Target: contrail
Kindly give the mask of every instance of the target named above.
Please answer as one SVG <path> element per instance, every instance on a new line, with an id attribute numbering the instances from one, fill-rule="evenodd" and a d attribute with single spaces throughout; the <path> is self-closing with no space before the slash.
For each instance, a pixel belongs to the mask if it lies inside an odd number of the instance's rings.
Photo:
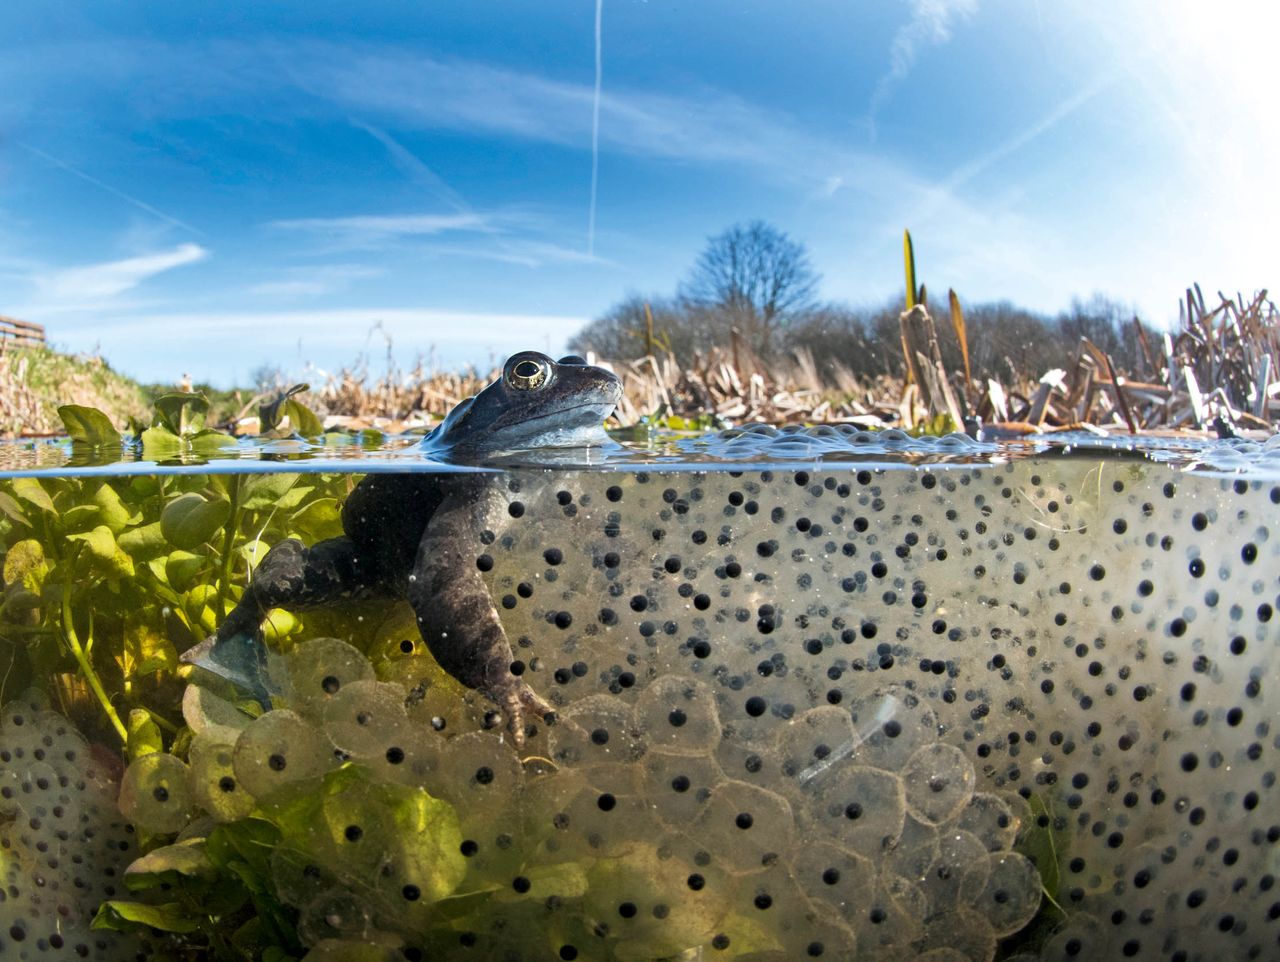
<path id="1" fill-rule="evenodd" d="M 170 224 L 200 236 L 204 236 L 204 232 L 182 221 L 163 212 L 141 200 L 130 195 L 41 150 L 18 140 L 17 145 L 55 166 L 108 192 L 122 200 Z"/>
<path id="2" fill-rule="evenodd" d="M 603 0 L 596 0 L 595 25 L 595 78 L 593 104 L 592 143 L 592 162 L 588 230 L 588 256 L 594 256 L 594 248 L 598 179 L 599 121 L 602 80 L 602 22 Z"/>

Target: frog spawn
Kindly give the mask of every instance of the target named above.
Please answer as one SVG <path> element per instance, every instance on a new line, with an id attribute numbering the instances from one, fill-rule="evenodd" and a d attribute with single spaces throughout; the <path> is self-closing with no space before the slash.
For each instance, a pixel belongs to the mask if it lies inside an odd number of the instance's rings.
<path id="1" fill-rule="evenodd" d="M 6 705 L 0 715 L 0 958 L 19 960 L 101 959 L 107 962 L 150 958 L 157 948 L 153 940 L 89 928 L 102 900 L 129 896 L 121 881 L 125 868 L 137 855 L 135 833 L 116 810 L 116 787 L 83 738 L 64 717 L 50 710 L 43 695 L 29 692 Z"/>
<path id="2" fill-rule="evenodd" d="M 271 725 L 288 726 L 286 772 L 268 798 L 302 799 L 348 759 L 375 775 L 349 792 L 358 841 L 313 847 L 305 864 L 281 865 L 277 878 L 319 948 L 389 939 L 440 957 L 665 957 L 697 945 L 711 957 L 990 958 L 1036 929 L 1020 959 L 1267 957 L 1276 947 L 1274 748 L 1266 681 L 1274 667 L 1277 548 L 1266 525 L 1280 494 L 1255 482 L 1172 475 L 1149 466 L 1062 461 L 931 472 L 885 471 L 510 475 L 510 512 L 475 541 L 524 678 L 559 709 L 562 724 L 535 731 L 519 760 L 482 701 L 430 680 L 418 655 L 375 672 L 338 642 L 291 661 L 289 707 L 252 723 L 266 732 L 240 767 L 272 770 Z M 402 839 L 372 830 L 380 803 L 368 785 L 395 785 L 447 800 L 463 874 L 403 875 Z M 349 862 L 360 841 L 391 859 Z M 388 685 L 402 678 L 407 700 L 403 716 Z"/>
<path id="3" fill-rule="evenodd" d="M 1043 943 L 1101 958 L 1191 958 L 1206 953 L 1261 957 L 1275 953 L 1280 915 L 1272 866 L 1279 837 L 1270 754 L 1279 746 L 1267 682 L 1273 671 L 1280 545 L 1269 534 L 1280 490 L 1257 480 L 1212 478 L 1139 463 L 1060 459 L 942 470 L 842 470 L 523 475 L 508 478 L 510 516 L 477 535 L 475 550 L 532 686 L 565 714 L 604 691 L 626 703 L 653 678 L 697 679 L 714 691 L 723 736 L 713 754 L 726 780 L 766 788 L 789 802 L 802 839 L 834 836 L 842 791 L 874 798 L 872 828 L 840 827 L 859 855 L 879 837 L 895 841 L 871 856 L 879 868 L 914 880 L 933 850 L 929 827 L 981 828 L 1002 847 L 1018 842 L 1056 899 L 1036 924 L 1074 934 Z M 1029 859 L 994 857 L 988 868 L 991 902 L 978 913 L 997 938 L 1010 938 L 1037 908 L 1007 887 L 1030 886 Z M 796 757 L 788 741 L 798 722 L 829 706 L 838 711 L 815 720 L 833 768 L 809 790 L 829 803 L 817 816 L 798 807 L 796 776 L 825 761 Z M 930 907 L 918 949 L 943 950 L 948 929 L 972 931 L 961 908 L 947 920 Z M 976 793 L 958 814 L 948 793 L 964 796 Z M 963 951 L 983 958 L 981 933 Z M 955 862 L 969 840 L 946 842 Z"/>

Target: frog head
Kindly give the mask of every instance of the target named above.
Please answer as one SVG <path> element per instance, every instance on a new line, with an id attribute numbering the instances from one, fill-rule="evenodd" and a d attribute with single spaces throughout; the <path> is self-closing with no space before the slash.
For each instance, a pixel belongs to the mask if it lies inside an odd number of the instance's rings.
<path id="1" fill-rule="evenodd" d="M 429 452 L 467 460 L 515 452 L 554 448 L 581 448 L 610 443 L 602 425 L 621 397 L 621 383 L 614 373 L 587 363 L 582 357 L 571 355 L 556 360 L 537 352 L 527 351 L 512 355 L 504 365 L 501 376 L 478 394 L 459 403 L 423 443 Z"/>

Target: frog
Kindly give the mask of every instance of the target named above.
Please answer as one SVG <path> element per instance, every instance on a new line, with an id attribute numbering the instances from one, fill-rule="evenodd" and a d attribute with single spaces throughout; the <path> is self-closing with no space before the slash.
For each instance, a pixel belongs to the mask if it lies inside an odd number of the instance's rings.
<path id="1" fill-rule="evenodd" d="M 267 710 L 272 698 L 261 625 L 272 608 L 300 611 L 355 601 L 407 601 L 414 611 L 420 636 L 440 667 L 465 687 L 479 692 L 501 710 L 514 743 L 522 747 L 533 718 L 552 725 L 555 710 L 512 670 L 515 659 L 496 606 L 467 545 L 474 544 L 477 532 L 491 530 L 509 508 L 501 473 L 459 472 L 370 473 L 356 485 L 342 507 L 343 535 L 308 545 L 289 538 L 270 548 L 238 602 L 210 637 L 181 655 L 181 660 L 223 677 L 249 692 Z M 612 445 L 603 427 L 622 396 L 619 377 L 575 354 L 554 359 L 533 350 L 511 355 L 498 378 L 474 396 L 459 402 L 421 443 L 422 453 L 453 464 L 486 465 L 526 452 L 555 455 Z"/>

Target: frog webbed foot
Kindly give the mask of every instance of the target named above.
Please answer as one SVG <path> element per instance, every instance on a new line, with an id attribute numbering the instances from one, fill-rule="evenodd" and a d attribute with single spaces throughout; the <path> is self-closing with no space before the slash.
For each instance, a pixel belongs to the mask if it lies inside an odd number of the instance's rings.
<path id="1" fill-rule="evenodd" d="M 523 748 L 526 739 L 530 718 L 542 721 L 544 725 L 561 724 L 570 724 L 559 717 L 554 706 L 537 694 L 528 684 L 517 678 L 513 678 L 513 683 L 494 698 L 507 718 L 507 728 L 516 747 Z"/>

